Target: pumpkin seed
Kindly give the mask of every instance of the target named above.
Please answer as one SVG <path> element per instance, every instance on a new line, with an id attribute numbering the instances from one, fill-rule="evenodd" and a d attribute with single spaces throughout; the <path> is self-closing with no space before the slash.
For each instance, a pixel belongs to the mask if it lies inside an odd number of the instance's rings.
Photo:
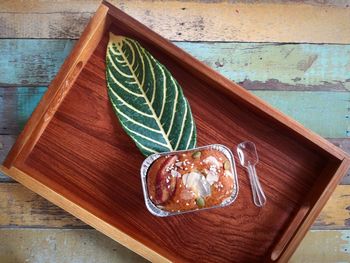
<path id="1" fill-rule="evenodd" d="M 201 156 L 201 152 L 199 151 L 195 152 L 192 154 L 192 156 L 194 159 L 199 159 Z"/>
<path id="2" fill-rule="evenodd" d="M 229 161 L 225 161 L 223 167 L 224 165 L 224 169 L 226 170 L 230 170 L 230 162 Z"/>
<path id="3" fill-rule="evenodd" d="M 196 203 L 199 208 L 201 208 L 205 206 L 205 202 L 204 198 L 200 197 L 199 197 L 197 198 L 196 199 Z"/>

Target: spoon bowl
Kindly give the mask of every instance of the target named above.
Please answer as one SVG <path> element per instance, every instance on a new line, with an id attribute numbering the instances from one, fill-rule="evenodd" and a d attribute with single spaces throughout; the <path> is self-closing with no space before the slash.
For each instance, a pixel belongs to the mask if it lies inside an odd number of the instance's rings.
<path id="1" fill-rule="evenodd" d="M 240 143 L 237 147 L 237 151 L 240 162 L 242 166 L 247 167 L 250 165 L 255 165 L 257 164 L 259 160 L 255 144 L 252 142 L 248 141 Z"/>
<path id="2" fill-rule="evenodd" d="M 251 186 L 253 197 L 253 201 L 256 206 L 261 207 L 266 204 L 266 197 L 263 190 L 261 185 L 257 176 L 255 165 L 259 162 L 259 160 L 255 144 L 249 141 L 240 143 L 237 147 L 237 152 L 241 165 L 247 169 Z"/>

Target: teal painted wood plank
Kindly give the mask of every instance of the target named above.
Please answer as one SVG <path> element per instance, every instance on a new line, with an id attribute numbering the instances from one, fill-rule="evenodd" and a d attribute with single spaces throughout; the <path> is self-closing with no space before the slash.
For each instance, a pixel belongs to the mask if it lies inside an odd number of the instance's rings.
<path id="1" fill-rule="evenodd" d="M 306 127 L 310 129 L 324 137 L 333 138 L 338 138 L 350 136 L 349 106 L 350 96 L 350 92 L 318 92 L 306 91 L 302 92 L 292 91 L 254 91 L 254 94 L 263 99 L 281 111 L 298 121 Z"/>
<path id="2" fill-rule="evenodd" d="M 343 91 L 350 88 L 350 45 L 289 44 L 249 43 L 208 43 L 176 42 L 174 43 L 225 76 L 249 89 L 282 90 L 326 90 Z M 46 40 L 24 39 L 0 39 L 0 86 L 47 86 L 57 72 L 62 63 L 73 47 L 74 40 Z"/>
<path id="3" fill-rule="evenodd" d="M 341 138 L 350 136 L 348 130 L 350 126 L 349 111 L 350 92 L 338 92 L 330 91 L 326 92 L 320 91 L 316 92 L 304 91 L 253 91 L 254 94 L 265 100 L 278 109 L 300 122 L 308 128 L 327 138 Z M 0 88 L 0 134 L 18 134 L 46 90 L 45 86 L 36 88 L 32 87 L 17 88 Z"/>
<path id="4" fill-rule="evenodd" d="M 46 40 L 24 39 L 14 39 L 10 40 L 6 39 L 0 39 L 0 86 L 36 86 L 40 85 L 47 86 L 57 73 L 63 62 L 70 52 L 75 42 L 72 40 Z"/>
<path id="5" fill-rule="evenodd" d="M 28 87 L 6 88 L 0 88 L 0 134 L 11 135 L 17 135 L 22 129 L 24 125 L 39 102 L 47 89 L 46 87 Z"/>
<path id="6" fill-rule="evenodd" d="M 246 88 L 255 89 L 289 89 L 300 90 L 319 89 L 326 90 L 339 90 L 350 89 L 350 45 L 324 45 L 306 44 L 238 43 L 196 43 L 182 42 L 177 45 L 233 81 L 243 84 Z"/>

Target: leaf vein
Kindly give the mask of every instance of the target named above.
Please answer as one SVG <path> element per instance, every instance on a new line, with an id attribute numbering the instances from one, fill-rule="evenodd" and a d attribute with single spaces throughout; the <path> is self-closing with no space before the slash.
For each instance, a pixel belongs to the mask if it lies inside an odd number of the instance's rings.
<path id="1" fill-rule="evenodd" d="M 114 91 L 112 87 L 109 86 L 109 89 L 116 98 L 122 102 L 125 106 L 138 113 L 147 117 L 149 117 L 153 118 L 153 115 L 151 114 L 147 114 L 137 109 L 128 103 L 124 100 Z"/>
<path id="2" fill-rule="evenodd" d="M 120 110 L 111 100 L 111 102 L 116 111 L 125 118 L 129 121 L 146 129 L 152 131 L 156 133 L 161 133 L 160 131 L 143 124 L 131 118 Z"/>
<path id="3" fill-rule="evenodd" d="M 169 139 L 160 123 L 160 119 L 156 114 L 145 93 L 141 85 L 141 84 L 135 74 L 136 74 L 135 72 L 128 61 L 126 60 L 125 55 L 123 50 L 118 48 L 118 49 L 121 53 L 121 55 L 124 59 L 128 65 L 129 68 L 131 72 L 134 76 L 135 80 L 136 81 L 141 92 L 145 98 L 146 103 L 152 113 L 152 117 L 156 120 L 158 126 L 164 138 L 167 143 L 168 147 L 168 148 L 171 152 L 173 149 L 172 145 L 170 143 Z"/>

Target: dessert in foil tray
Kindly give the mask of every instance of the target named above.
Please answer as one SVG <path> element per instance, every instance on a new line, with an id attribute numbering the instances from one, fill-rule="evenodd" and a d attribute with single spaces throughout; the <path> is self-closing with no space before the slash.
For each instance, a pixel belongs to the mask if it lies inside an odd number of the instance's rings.
<path id="1" fill-rule="evenodd" d="M 151 213 L 160 216 L 165 216 L 192 211 L 209 208 L 225 206 L 232 203 L 236 197 L 238 192 L 238 188 L 236 170 L 233 156 L 230 150 L 224 146 L 215 144 L 190 150 L 171 152 L 152 155 L 145 160 L 141 168 L 141 172 L 146 204 Z"/>

